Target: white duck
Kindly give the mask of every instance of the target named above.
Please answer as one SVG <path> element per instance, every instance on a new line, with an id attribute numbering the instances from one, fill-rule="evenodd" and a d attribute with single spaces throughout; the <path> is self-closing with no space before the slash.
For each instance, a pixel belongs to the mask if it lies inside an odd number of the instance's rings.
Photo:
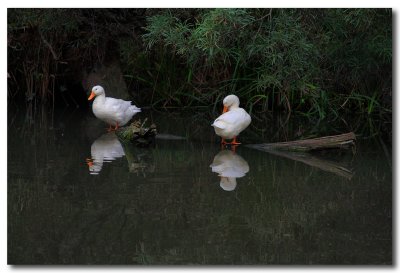
<path id="1" fill-rule="evenodd" d="M 244 177 L 249 170 L 249 166 L 246 160 L 245 160 L 234 152 L 230 150 L 223 150 L 217 154 L 214 158 L 213 162 L 210 166 L 213 172 L 218 173 L 221 178 L 220 187 L 227 191 L 231 191 L 235 189 L 237 184 L 236 178 Z"/>
<path id="2" fill-rule="evenodd" d="M 251 122 L 251 117 L 243 108 L 239 108 L 239 98 L 235 95 L 229 95 L 224 98 L 223 103 L 224 106 L 222 115 L 217 118 L 212 125 L 217 135 L 221 136 L 222 139 L 221 144 L 227 144 L 226 139 L 233 139 L 233 141 L 229 144 L 236 145 L 240 144 L 236 139 L 240 132 L 247 128 Z"/>
<path id="3" fill-rule="evenodd" d="M 110 162 L 118 158 L 125 156 L 125 153 L 121 144 L 114 132 L 109 132 L 104 134 L 95 140 L 91 146 L 91 158 L 86 160 L 89 167 L 90 174 L 95 174 L 93 175 L 99 174 L 103 166 L 103 162 Z"/>
<path id="4" fill-rule="evenodd" d="M 141 112 L 141 109 L 131 104 L 131 101 L 126 101 L 121 99 L 117 99 L 105 96 L 105 92 L 103 87 L 99 86 L 94 86 L 91 91 L 91 93 L 88 100 L 95 98 L 92 107 L 94 115 L 99 119 L 105 122 L 110 125 L 109 131 L 113 130 L 117 130 L 119 126 L 123 126 L 128 123 L 131 119 L 136 113 Z M 114 129 L 110 128 L 115 125 Z"/>

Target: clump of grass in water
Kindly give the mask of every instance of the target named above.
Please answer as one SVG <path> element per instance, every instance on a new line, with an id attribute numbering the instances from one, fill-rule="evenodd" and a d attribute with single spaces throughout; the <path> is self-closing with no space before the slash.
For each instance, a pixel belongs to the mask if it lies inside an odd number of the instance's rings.
<path id="1" fill-rule="evenodd" d="M 156 126 L 155 124 L 151 124 L 149 127 L 145 127 L 146 121 L 147 123 L 147 117 L 142 124 L 141 120 L 137 120 L 133 122 L 128 126 L 127 127 L 123 127 L 116 131 L 116 134 L 119 139 L 124 142 L 132 142 L 141 145 L 146 145 L 150 144 L 157 133 Z"/>

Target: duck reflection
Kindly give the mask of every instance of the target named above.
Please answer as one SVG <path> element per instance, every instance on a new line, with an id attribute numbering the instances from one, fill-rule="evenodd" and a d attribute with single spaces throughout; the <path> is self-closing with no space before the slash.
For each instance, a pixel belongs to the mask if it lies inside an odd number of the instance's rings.
<path id="1" fill-rule="evenodd" d="M 90 174 L 96 175 L 100 173 L 104 162 L 110 162 L 118 158 L 125 156 L 124 150 L 114 131 L 104 134 L 95 140 L 91 146 L 91 158 L 86 160 L 89 167 Z"/>
<path id="2" fill-rule="evenodd" d="M 237 185 L 236 178 L 244 177 L 249 170 L 249 166 L 247 162 L 243 158 L 233 151 L 229 150 L 222 150 L 215 156 L 212 164 L 210 165 L 212 172 L 218 173 L 221 178 L 220 187 L 226 191 L 233 191 Z"/>

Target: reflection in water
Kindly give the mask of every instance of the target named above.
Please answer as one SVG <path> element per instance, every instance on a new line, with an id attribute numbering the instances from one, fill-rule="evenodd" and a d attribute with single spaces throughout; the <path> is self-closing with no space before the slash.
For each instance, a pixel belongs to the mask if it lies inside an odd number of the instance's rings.
<path id="1" fill-rule="evenodd" d="M 89 175 L 87 168 L 82 168 L 82 160 L 90 155 L 90 148 L 93 144 L 93 159 L 98 160 L 97 143 L 108 143 L 103 138 L 93 141 L 104 132 L 101 123 L 92 128 L 93 119 L 85 119 L 87 112 L 70 119 L 62 117 L 64 135 L 40 122 L 24 127 L 25 117 L 23 113 L 8 130 L 8 189 L 7 193 L 8 225 L 8 263 L 23 265 L 39 264 L 118 265 L 122 264 L 179 265 L 205 264 L 210 265 L 259 265 L 392 264 L 392 169 L 377 139 L 359 141 L 356 155 L 342 150 L 311 154 L 349 166 L 355 171 L 352 179 L 281 156 L 241 147 L 236 155 L 229 151 L 220 152 L 215 144 L 208 142 L 216 136 L 207 123 L 189 116 L 179 119 L 162 113 L 154 116 L 160 131 L 187 136 L 188 141 L 172 141 L 158 139 L 153 147 L 141 148 L 121 142 L 125 156 L 105 165 L 98 176 Z M 287 133 L 274 134 L 281 128 L 282 123 L 264 122 L 265 138 L 245 141 L 251 143 L 273 142 Z M 230 180 L 240 176 L 237 189 L 227 193 L 216 184 L 236 186 Z M 252 168 L 251 173 L 245 168 L 232 168 L 243 157 Z M 211 167 L 225 175 L 234 169 L 237 176 L 232 178 L 212 172 Z M 298 128 L 296 123 L 288 121 L 288 128 Z"/>
<path id="2" fill-rule="evenodd" d="M 123 148 L 120 142 L 114 132 L 109 132 L 104 134 L 95 140 L 91 146 L 91 159 L 88 159 L 88 163 L 90 174 L 98 175 L 101 170 L 104 162 L 110 162 L 116 159 L 125 155 Z"/>
<path id="3" fill-rule="evenodd" d="M 246 160 L 245 160 L 240 156 L 234 152 L 230 150 L 223 150 L 218 153 L 214 158 L 213 163 L 209 166 L 212 168 L 212 172 L 218 173 L 221 178 L 220 184 L 221 188 L 227 191 L 233 191 L 236 187 L 237 183 L 236 178 L 244 177 L 249 170 L 249 166 Z"/>
<path id="4" fill-rule="evenodd" d="M 130 143 L 124 143 L 123 147 L 125 152 L 125 154 L 128 164 L 129 172 L 146 177 L 147 173 L 154 173 L 155 170 L 154 157 L 151 149 L 145 148 L 140 148 Z"/>

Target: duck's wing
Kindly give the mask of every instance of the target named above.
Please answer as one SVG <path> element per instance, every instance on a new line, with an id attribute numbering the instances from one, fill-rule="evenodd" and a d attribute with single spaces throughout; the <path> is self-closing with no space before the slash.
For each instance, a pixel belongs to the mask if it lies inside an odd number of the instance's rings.
<path id="1" fill-rule="evenodd" d="M 107 97 L 105 101 L 105 107 L 110 111 L 114 113 L 124 113 L 131 105 L 131 101 L 127 101 L 120 99 L 118 99 Z"/>
<path id="2" fill-rule="evenodd" d="M 216 119 L 212 125 L 212 126 L 217 127 L 223 129 L 225 129 L 227 126 L 237 124 L 243 120 L 247 118 L 248 114 L 242 109 L 240 109 L 244 111 L 239 111 L 235 110 L 233 111 L 229 111 L 221 115 Z"/>
<path id="3" fill-rule="evenodd" d="M 226 129 L 226 127 L 230 124 L 233 117 L 232 116 L 229 112 L 227 112 L 221 115 L 213 122 L 212 126 L 222 129 Z"/>

